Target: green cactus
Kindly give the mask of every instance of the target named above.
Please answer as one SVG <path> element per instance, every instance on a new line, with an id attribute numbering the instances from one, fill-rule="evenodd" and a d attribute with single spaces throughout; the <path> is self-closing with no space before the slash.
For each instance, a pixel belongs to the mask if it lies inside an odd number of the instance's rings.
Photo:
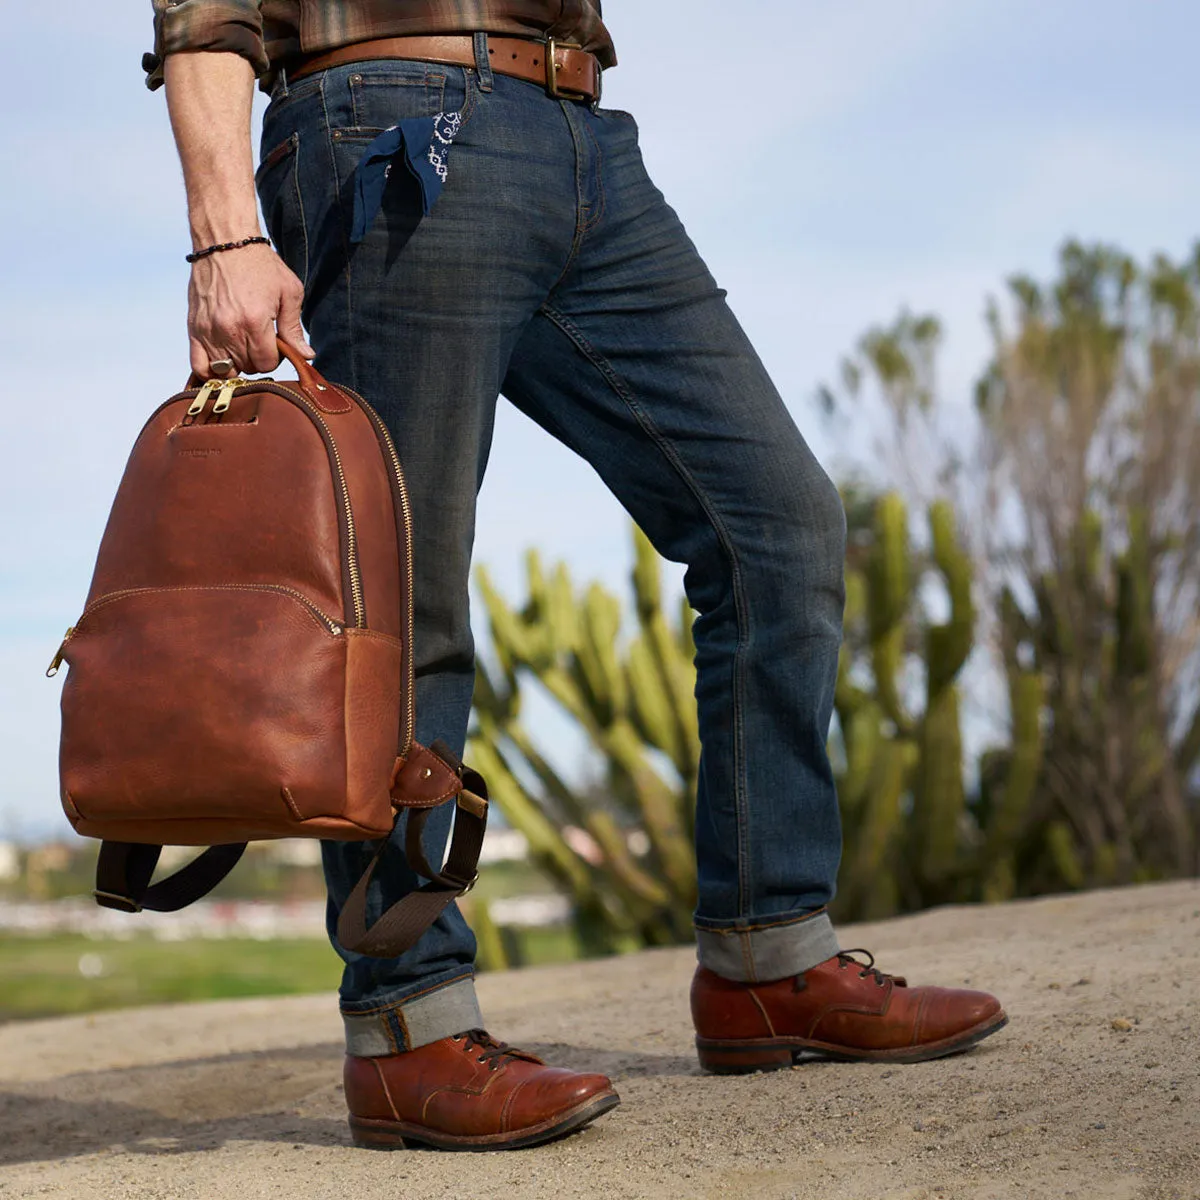
<path id="1" fill-rule="evenodd" d="M 961 822 L 966 809 L 961 736 L 959 692 L 955 682 L 966 661 L 973 643 L 974 613 L 971 592 L 972 571 L 969 557 L 958 544 L 953 513 L 944 500 L 932 504 L 929 515 L 933 561 L 945 582 L 951 605 L 948 621 L 927 627 L 925 648 L 926 690 L 925 710 L 917 731 L 919 751 L 913 801 L 913 857 L 925 886 L 943 891 L 953 883 L 952 876 L 960 861 Z"/>
<path id="2" fill-rule="evenodd" d="M 919 555 L 909 546 L 909 514 L 899 496 L 888 494 L 858 508 L 865 521 L 847 569 L 845 629 L 835 693 L 839 741 L 833 750 L 846 841 L 836 915 L 869 919 L 945 901 L 989 900 L 1128 877 L 1131 869 L 1120 821 L 1089 850 L 1074 819 L 1064 821 L 1048 799 L 1050 737 L 1077 737 L 1079 708 L 1099 686 L 1124 688 L 1130 717 L 1147 731 L 1124 783 L 1128 807 L 1172 764 L 1145 717 L 1146 630 L 1152 599 L 1138 584 L 1147 531 L 1136 525 L 1116 576 L 1105 581 L 1098 523 L 1085 522 L 1076 539 L 1071 581 L 1043 577 L 1026 612 L 1008 595 L 997 614 L 1011 720 L 1011 736 L 981 759 L 978 793 L 966 791 L 959 683 L 976 638 L 972 564 L 958 537 L 953 509 L 943 501 L 929 506 L 927 554 Z M 527 836 L 533 860 L 572 901 L 579 944 L 589 954 L 687 940 L 696 887 L 692 834 L 699 758 L 691 613 L 685 602 L 673 620 L 663 608 L 659 561 L 646 538 L 635 530 L 633 584 L 636 630 L 622 638 L 620 602 L 596 584 L 578 592 L 562 565 L 547 572 L 535 552 L 527 560 L 528 592 L 523 608 L 510 608 L 481 570 L 477 580 L 492 628 L 495 668 L 479 670 L 471 752 L 510 823 Z M 555 771 L 522 724 L 520 689 L 533 678 L 577 722 L 606 770 L 601 795 L 581 794 Z M 1111 597 L 1110 620 L 1093 627 L 1074 619 L 1072 598 L 1081 584 Z M 930 572 L 941 578 L 949 604 L 946 619 L 932 622 L 923 610 Z M 1195 756 L 1196 733 L 1181 751 Z M 585 847 L 568 825 L 587 835 Z"/>
<path id="3" fill-rule="evenodd" d="M 1039 672 L 1021 669 L 1011 661 L 1008 666 L 1011 723 L 1011 748 L 1001 752 L 981 769 L 981 789 L 985 789 L 988 812 L 986 827 L 988 835 L 980 856 L 983 875 L 982 896 L 987 901 L 1008 900 L 1016 893 L 1018 881 L 1014 855 L 1028 819 L 1042 767 L 1043 739 L 1041 725 L 1046 683 Z"/>
<path id="4" fill-rule="evenodd" d="M 692 835 L 699 746 L 695 711 L 691 610 L 684 606 L 675 629 L 662 610 L 659 560 L 640 531 L 635 531 L 634 590 L 639 633 L 623 649 L 619 600 L 594 583 L 578 599 L 565 568 L 559 565 L 547 577 L 535 551 L 527 557 L 528 598 L 522 610 L 512 610 L 494 589 L 485 570 L 477 574 L 503 679 L 480 667 L 475 695 L 476 719 L 469 751 L 490 782 L 499 807 L 529 842 L 532 859 L 572 898 L 577 933 L 586 951 L 608 952 L 633 946 L 667 944 L 688 938 L 696 888 Z M 612 807 L 590 805 L 565 783 L 533 743 L 520 718 L 519 691 L 523 678 L 536 678 L 568 715 L 577 721 L 607 769 L 605 790 Z M 586 832 L 594 849 L 591 862 L 570 846 L 563 830 L 568 824 Z M 669 775 L 656 766 L 652 750 L 664 755 L 674 769 Z M 640 835 L 650 846 L 642 859 L 629 846 Z M 521 785 L 521 779 L 536 780 L 535 792 Z"/>
<path id="5" fill-rule="evenodd" d="M 905 656 L 907 628 L 905 619 L 911 602 L 911 584 L 906 507 L 898 494 L 888 493 L 878 500 L 874 518 L 874 536 L 867 568 L 867 610 L 872 663 L 876 695 L 885 713 L 898 729 L 907 734 L 912 728 L 899 694 L 899 681 Z"/>
<path id="6" fill-rule="evenodd" d="M 843 766 L 837 780 L 847 843 L 837 904 L 841 915 L 868 919 L 927 904 L 977 896 L 1006 888 L 1040 766 L 1041 681 L 1035 672 L 1016 672 L 1011 690 L 1016 738 L 1013 750 L 991 760 L 989 803 L 971 808 L 965 786 L 958 680 L 973 647 L 975 618 L 971 562 L 958 537 L 952 508 L 942 500 L 929 507 L 929 565 L 941 576 L 949 601 L 949 617 L 942 623 L 923 622 L 916 583 L 922 572 L 909 547 L 907 510 L 899 496 L 890 493 L 877 499 L 869 516 L 869 543 L 863 569 L 847 568 L 846 639 L 840 658 L 835 704 L 839 720 Z M 918 704 L 909 667 L 922 641 L 925 687 Z M 870 680 L 862 668 L 870 660 Z"/>

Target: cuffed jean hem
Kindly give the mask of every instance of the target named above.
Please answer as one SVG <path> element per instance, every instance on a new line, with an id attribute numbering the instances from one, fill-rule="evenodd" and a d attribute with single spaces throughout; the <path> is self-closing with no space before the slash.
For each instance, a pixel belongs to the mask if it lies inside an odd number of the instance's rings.
<path id="1" fill-rule="evenodd" d="M 348 1054 L 361 1057 L 386 1056 L 414 1049 L 462 1032 L 484 1027 L 476 995 L 473 976 L 465 976 L 433 987 L 389 1006 L 359 1012 L 342 1010 Z"/>
<path id="2" fill-rule="evenodd" d="M 698 957 L 700 965 L 725 978 L 739 982 L 764 983 L 797 975 L 836 955 L 840 946 L 827 911 L 821 909 L 798 918 L 766 917 L 728 928 L 696 927 Z"/>

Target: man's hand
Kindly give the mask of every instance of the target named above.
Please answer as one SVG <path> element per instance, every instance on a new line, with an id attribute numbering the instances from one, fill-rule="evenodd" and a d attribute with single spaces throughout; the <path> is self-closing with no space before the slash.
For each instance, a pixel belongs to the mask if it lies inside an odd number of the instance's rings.
<path id="1" fill-rule="evenodd" d="M 215 254 L 194 263 L 188 293 L 188 328 L 192 369 L 204 379 L 210 376 L 209 362 L 230 358 L 238 372 L 267 372 L 281 361 L 274 337 L 278 335 L 298 347 L 307 358 L 313 356 L 301 326 L 302 283 L 269 246 L 258 244 Z"/>
<path id="2" fill-rule="evenodd" d="M 254 76 L 250 64 L 237 53 L 193 52 L 168 55 L 164 72 L 169 111 L 184 175 L 194 250 L 259 234 L 250 139 L 250 116 Z M 260 243 L 210 255 L 194 263 L 189 288 L 188 328 L 192 369 L 203 379 L 211 376 L 210 362 L 231 359 L 235 371 L 268 371 L 280 362 L 274 333 L 295 344 L 307 358 L 315 354 L 303 335 L 300 318 L 303 285 L 271 249 Z"/>

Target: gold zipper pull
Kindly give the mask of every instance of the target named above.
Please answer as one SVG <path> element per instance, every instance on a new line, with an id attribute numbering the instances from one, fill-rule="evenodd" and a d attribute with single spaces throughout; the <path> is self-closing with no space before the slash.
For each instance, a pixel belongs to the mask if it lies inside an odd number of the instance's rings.
<path id="1" fill-rule="evenodd" d="M 223 380 L 210 380 L 203 384 L 197 395 L 193 400 L 187 410 L 186 416 L 193 419 L 201 414 L 213 392 L 222 386 Z"/>
<path id="2" fill-rule="evenodd" d="M 221 415 L 229 409 L 233 392 L 247 381 L 239 377 L 222 382 L 218 396 L 212 410 L 214 415 Z"/>
<path id="3" fill-rule="evenodd" d="M 52 677 L 56 675 L 64 659 L 64 653 L 66 645 L 72 637 L 75 631 L 75 627 L 73 626 L 68 628 L 64 637 L 51 663 L 46 672 L 46 677 Z"/>

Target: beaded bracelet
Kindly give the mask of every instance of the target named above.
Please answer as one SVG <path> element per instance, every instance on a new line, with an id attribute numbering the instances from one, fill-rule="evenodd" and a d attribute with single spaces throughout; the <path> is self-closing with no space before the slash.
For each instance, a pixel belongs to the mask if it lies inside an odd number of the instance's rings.
<path id="1" fill-rule="evenodd" d="M 244 247 L 253 244 L 269 244 L 270 239 L 264 236 L 254 236 L 238 241 L 211 245 L 201 250 L 190 253 L 185 256 L 185 262 L 192 263 L 215 253 Z"/>

